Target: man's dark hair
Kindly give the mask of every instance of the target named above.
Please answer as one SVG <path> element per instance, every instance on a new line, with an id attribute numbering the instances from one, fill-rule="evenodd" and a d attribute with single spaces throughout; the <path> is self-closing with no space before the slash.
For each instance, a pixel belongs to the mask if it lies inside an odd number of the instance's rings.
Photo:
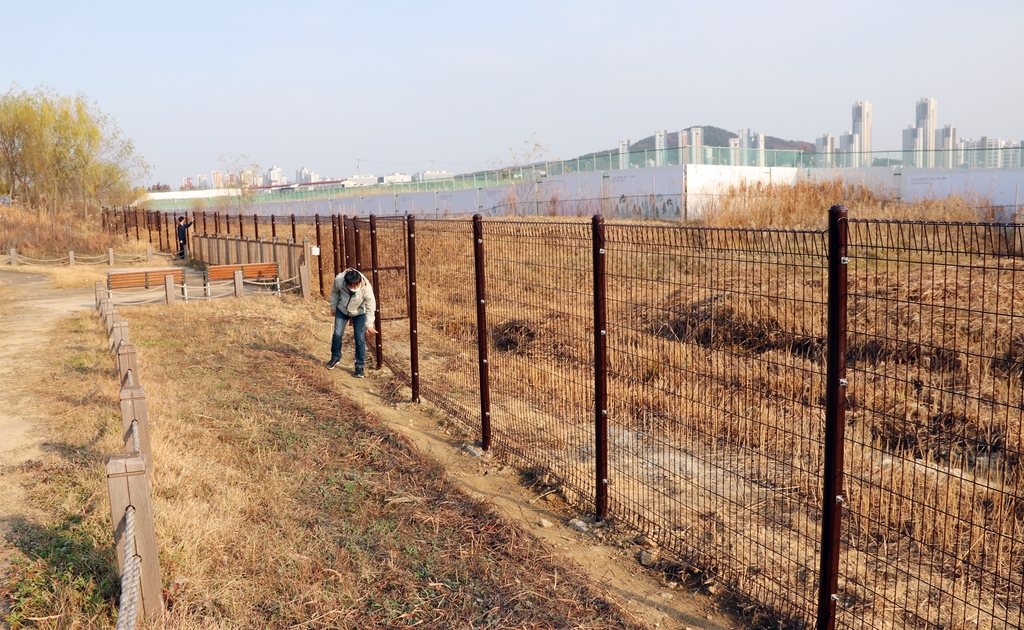
<path id="1" fill-rule="evenodd" d="M 358 271 L 354 270 L 350 270 L 346 272 L 344 279 L 347 286 L 351 286 L 359 284 L 362 280 L 362 276 Z"/>

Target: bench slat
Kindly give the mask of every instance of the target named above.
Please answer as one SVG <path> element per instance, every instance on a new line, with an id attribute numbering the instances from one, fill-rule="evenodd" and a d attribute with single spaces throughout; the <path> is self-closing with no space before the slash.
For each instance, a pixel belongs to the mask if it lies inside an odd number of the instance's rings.
<path id="1" fill-rule="evenodd" d="M 165 275 L 172 275 L 175 283 L 184 284 L 184 274 L 181 268 L 160 269 L 129 271 L 121 271 L 107 272 L 107 289 L 148 288 L 163 286 Z"/>

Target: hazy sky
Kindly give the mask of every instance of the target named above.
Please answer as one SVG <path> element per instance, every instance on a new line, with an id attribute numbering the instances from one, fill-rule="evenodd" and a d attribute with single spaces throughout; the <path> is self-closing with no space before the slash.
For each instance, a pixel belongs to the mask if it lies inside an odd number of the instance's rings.
<path id="1" fill-rule="evenodd" d="M 533 1 L 503 2 L 190 2 L 159 3 L 6 1 L 0 2 L 0 88 L 48 86 L 66 94 L 81 91 L 114 118 L 153 167 L 150 180 L 180 185 L 182 177 L 221 168 L 221 154 L 246 155 L 261 166 L 280 165 L 290 180 L 300 165 L 332 177 L 352 175 L 361 156 L 364 173 L 414 172 L 432 167 L 461 172 L 509 161 L 509 147 L 519 147 L 534 134 L 555 159 L 615 147 L 621 137 L 636 141 L 662 128 L 671 131 L 694 125 L 747 128 L 783 138 L 811 141 L 825 132 L 836 136 L 849 129 L 852 102 L 865 99 L 874 103 L 874 149 L 900 148 L 902 128 L 913 122 L 914 102 L 925 95 L 937 98 L 939 125 L 954 123 L 960 136 L 1024 141 L 1024 1 L 838 2 Z"/>

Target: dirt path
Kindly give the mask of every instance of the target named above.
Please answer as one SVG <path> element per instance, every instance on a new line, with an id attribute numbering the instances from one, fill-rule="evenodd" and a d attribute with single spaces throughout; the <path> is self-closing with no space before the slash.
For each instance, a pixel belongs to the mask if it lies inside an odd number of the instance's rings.
<path id="1" fill-rule="evenodd" d="M 556 553 L 583 568 L 601 589 L 652 628 L 734 628 L 735 622 L 715 611 L 711 600 L 661 583 L 637 563 L 638 546 L 605 544 L 593 532 L 579 533 L 567 527 L 563 506 L 539 498 L 519 483 L 515 472 L 487 458 L 470 455 L 438 426 L 438 418 L 422 406 L 409 403 L 393 405 L 378 394 L 381 383 L 376 378 L 356 379 L 339 370 L 339 385 L 355 400 L 412 439 L 422 451 L 444 465 L 454 480 L 468 491 L 493 503 L 506 517 L 521 522 L 527 530 L 546 542 Z M 32 360 L 32 351 L 46 345 L 60 317 L 93 307 L 93 293 L 90 289 L 70 290 L 51 289 L 46 275 L 0 269 L 0 541 L 4 540 L 18 522 L 41 519 L 26 502 L 24 485 L 36 464 L 47 459 L 44 404 L 33 391 L 35 384 L 46 375 L 44 363 Z M 0 546 L 0 574 L 7 572 L 7 549 Z M 7 611 L 4 602 L 0 602 L 0 617 Z M 549 521 L 550 526 L 540 527 L 541 520 Z"/>
<path id="2" fill-rule="evenodd" d="M 34 385 L 45 376 L 46 364 L 32 355 L 40 348 L 46 347 L 57 320 L 65 315 L 93 307 L 93 291 L 87 290 L 50 289 L 50 279 L 42 274 L 0 269 L 0 574 L 6 573 L 9 559 L 5 542 L 13 527 L 20 522 L 35 520 L 38 516 L 25 500 L 24 482 L 36 463 L 46 458 L 44 422 L 44 403 L 33 394 Z M 7 612 L 6 602 L 0 602 L 0 617 Z M 0 628 L 7 628 L 6 624 L 0 621 Z"/>

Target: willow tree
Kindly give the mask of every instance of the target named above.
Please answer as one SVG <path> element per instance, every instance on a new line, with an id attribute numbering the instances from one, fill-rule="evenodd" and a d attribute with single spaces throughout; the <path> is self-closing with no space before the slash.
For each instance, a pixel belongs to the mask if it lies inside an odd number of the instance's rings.
<path id="1" fill-rule="evenodd" d="M 102 204 L 126 203 L 134 193 L 132 184 L 147 173 L 148 167 L 113 120 L 88 101 L 84 95 L 66 96 L 44 88 L 29 92 L 15 88 L 0 96 L 0 193 L 30 206 L 51 212 L 82 210 Z"/>

